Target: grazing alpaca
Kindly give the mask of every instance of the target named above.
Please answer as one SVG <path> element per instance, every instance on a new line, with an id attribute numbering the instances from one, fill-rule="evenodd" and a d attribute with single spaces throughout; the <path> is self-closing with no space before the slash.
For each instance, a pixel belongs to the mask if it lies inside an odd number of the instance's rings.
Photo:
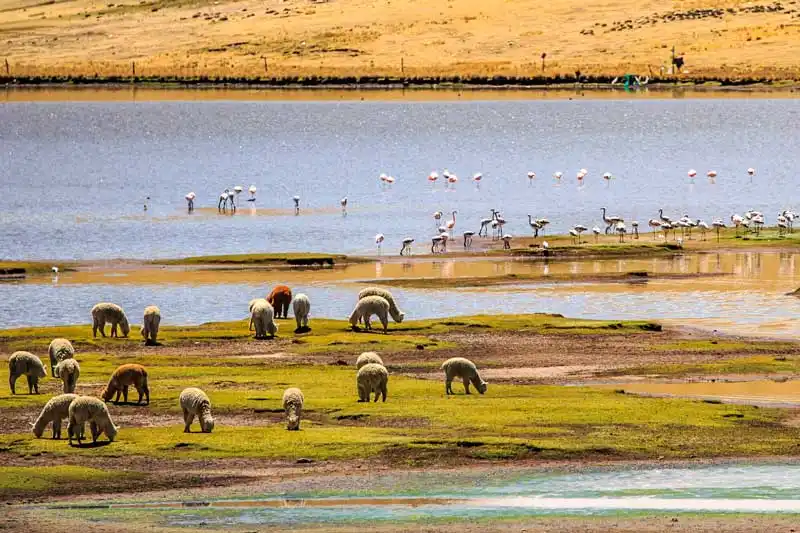
<path id="1" fill-rule="evenodd" d="M 271 292 L 266 299 L 272 306 L 275 312 L 275 318 L 288 318 L 288 312 L 292 299 L 292 293 L 290 287 L 283 285 L 277 285 Z"/>

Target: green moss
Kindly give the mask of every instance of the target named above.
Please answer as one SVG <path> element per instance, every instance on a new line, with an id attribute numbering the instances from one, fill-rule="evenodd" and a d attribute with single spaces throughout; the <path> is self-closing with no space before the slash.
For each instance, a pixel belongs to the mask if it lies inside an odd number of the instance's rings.
<path id="1" fill-rule="evenodd" d="M 112 417 L 121 413 L 144 412 L 174 416 L 175 426 L 122 428 L 114 444 L 93 449 L 69 447 L 65 441 L 37 439 L 28 434 L 0 435 L 0 447 L 7 453 L 26 455 L 39 452 L 84 456 L 124 454 L 165 458 L 217 458 L 234 456 L 292 460 L 302 457 L 320 460 L 384 455 L 422 462 L 429 453 L 445 452 L 486 459 L 531 456 L 562 459 L 596 455 L 633 458 L 791 454 L 800 436 L 800 429 L 781 426 L 785 411 L 744 406 L 710 404 L 688 400 L 644 398 L 584 387 L 490 385 L 487 395 L 445 395 L 442 382 L 391 375 L 389 385 L 389 400 L 385 403 L 357 403 L 354 368 L 334 366 L 238 367 L 201 366 L 152 366 L 151 370 L 152 404 L 148 407 L 110 405 Z M 188 383 L 207 390 L 217 413 L 246 413 L 255 425 L 234 427 L 220 423 L 212 434 L 183 434 L 176 398 Z M 281 394 L 288 386 L 299 386 L 305 393 L 307 419 L 301 432 L 286 432 L 282 423 Z M 102 371 L 97 361 L 87 363 L 90 375 Z M 106 362 L 106 373 L 113 367 Z"/>
<path id="2" fill-rule="evenodd" d="M 771 355 L 761 355 L 759 356 L 733 359 L 709 363 L 658 365 L 653 365 L 617 370 L 603 374 L 606 375 L 657 375 L 666 376 L 717 375 L 778 374 L 800 374 L 800 358 L 795 356 Z"/>
<path id="3" fill-rule="evenodd" d="M 59 465 L 55 466 L 21 467 L 11 466 L 0 466 L 0 495 L 4 493 L 16 493 L 35 492 L 45 490 L 61 484 L 98 482 L 115 480 L 130 474 L 126 473 L 74 466 Z"/>
<path id="4" fill-rule="evenodd" d="M 54 263 L 15 261 L 0 261 L 0 276 L 13 275 L 35 275 L 48 274 L 52 272 L 52 267 L 57 266 L 60 271 L 70 271 L 75 269 L 73 263 L 64 263 L 58 262 Z"/>

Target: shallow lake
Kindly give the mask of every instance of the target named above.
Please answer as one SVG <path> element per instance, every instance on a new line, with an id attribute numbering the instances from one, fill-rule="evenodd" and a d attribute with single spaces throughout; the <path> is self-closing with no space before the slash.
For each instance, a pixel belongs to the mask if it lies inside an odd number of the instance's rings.
<path id="1" fill-rule="evenodd" d="M 292 486 L 303 482 L 289 482 L 269 493 L 242 495 L 238 493 L 190 502 L 170 501 L 102 502 L 99 509 L 59 509 L 59 514 L 97 521 L 125 520 L 134 517 L 180 527 L 231 527 L 260 524 L 276 526 L 351 524 L 396 521 L 413 523 L 455 519 L 518 518 L 541 516 L 622 516 L 637 512 L 704 513 L 800 513 L 800 466 L 793 464 L 783 465 L 724 465 L 684 468 L 601 469 L 575 473 L 499 469 L 441 472 L 407 472 L 325 479 L 325 488 L 311 490 Z"/>
<path id="2" fill-rule="evenodd" d="M 452 288 L 390 288 L 408 318 L 428 318 L 495 313 L 558 313 L 575 318 L 674 320 L 681 323 L 729 332 L 791 338 L 800 334 L 800 298 L 784 295 L 800 285 L 800 254 L 769 252 L 718 253 L 661 258 L 582 261 L 509 261 L 450 259 L 403 262 L 395 259 L 334 269 L 236 270 L 214 270 L 192 271 L 170 268 L 116 268 L 62 273 L 56 277 L 35 276 L 23 281 L 0 283 L 0 325 L 11 326 L 88 323 L 92 306 L 99 301 L 114 301 L 126 308 L 133 323 L 141 322 L 140 313 L 146 305 L 159 304 L 166 324 L 195 324 L 212 321 L 246 319 L 249 299 L 266 295 L 278 282 L 290 285 L 295 293 L 304 292 L 312 299 L 312 317 L 347 318 L 355 303 L 358 290 L 374 279 L 431 278 L 435 279 L 510 274 L 542 276 L 541 283 Z M 644 270 L 667 275 L 719 274 L 719 276 L 608 283 L 549 283 L 546 276 L 566 274 L 586 275 Z M 57 304 L 42 306 L 43 301 Z"/>
<path id="3" fill-rule="evenodd" d="M 4 259 L 79 259 L 125 257 L 148 258 L 224 253 L 296 251 L 374 252 L 374 234 L 385 233 L 387 253 L 397 253 L 401 239 L 414 236 L 420 244 L 434 234 L 433 211 L 458 211 L 455 233 L 475 229 L 492 207 L 502 210 L 508 234 L 529 234 L 527 214 L 551 219 L 550 231 L 563 232 L 575 224 L 600 224 L 600 207 L 644 225 L 662 208 L 675 219 L 685 213 L 708 220 L 748 209 L 762 210 L 771 222 L 779 210 L 793 206 L 798 191 L 795 156 L 799 147 L 800 100 L 781 98 L 662 98 L 547 100 L 494 99 L 438 101 L 350 100 L 241 100 L 195 101 L 196 94 L 177 92 L 172 100 L 109 101 L 18 101 L 8 97 L 0 105 L 0 248 Z M 237 185 L 244 186 L 235 217 L 216 213 L 220 191 Z M 447 168 L 461 178 L 453 188 L 427 183 L 427 174 Z M 195 191 L 197 212 L 187 215 L 184 194 Z M 397 178 L 393 186 L 383 187 L 377 176 L 384 172 Z M 294 217 L 291 196 L 301 196 L 301 213 Z M 590 170 L 581 187 L 574 176 L 581 167 Z M 246 202 L 251 183 L 258 188 L 255 202 Z M 348 216 L 342 214 L 338 200 L 348 196 Z M 704 177 L 709 168 L 719 172 L 714 184 Z M 479 188 L 470 180 L 474 172 L 484 173 Z M 696 168 L 699 176 L 690 183 L 687 169 Z M 605 171 L 616 176 L 607 185 L 601 176 Z M 556 170 L 565 173 L 560 183 L 551 176 Z M 745 171 L 749 166 L 758 169 L 752 180 Z M 536 171 L 537 178 L 529 183 L 527 171 Z"/>

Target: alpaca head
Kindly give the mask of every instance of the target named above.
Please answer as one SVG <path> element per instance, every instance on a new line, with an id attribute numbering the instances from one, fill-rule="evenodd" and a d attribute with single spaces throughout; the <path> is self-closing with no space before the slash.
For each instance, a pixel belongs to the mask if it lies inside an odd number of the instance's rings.
<path id="1" fill-rule="evenodd" d="M 127 318 L 123 316 L 123 317 L 119 324 L 123 337 L 127 337 L 130 331 L 130 327 Z"/>

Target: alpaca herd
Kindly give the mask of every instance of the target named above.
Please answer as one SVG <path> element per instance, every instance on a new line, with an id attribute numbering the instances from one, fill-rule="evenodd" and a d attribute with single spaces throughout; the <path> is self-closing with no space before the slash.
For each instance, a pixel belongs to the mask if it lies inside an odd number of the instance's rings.
<path id="1" fill-rule="evenodd" d="M 93 444 L 104 433 L 111 443 L 117 436 L 119 428 L 113 421 L 106 402 L 127 404 L 129 387 L 133 387 L 138 394 L 136 405 L 150 404 L 150 387 L 146 367 L 135 363 L 123 364 L 115 370 L 97 397 L 74 394 L 80 370 L 72 343 L 68 339 L 58 338 L 51 342 L 48 349 L 53 377 L 62 379 L 64 393 L 55 396 L 47 402 L 32 426 L 34 437 L 41 438 L 48 425 L 52 425 L 53 439 L 61 439 L 62 420 L 67 420 L 67 432 L 70 445 L 75 439 L 79 444 L 85 439 L 84 426 L 88 421 Z M 275 305 L 286 319 L 287 308 L 292 304 L 299 332 L 307 332 L 310 301 L 306 295 L 298 294 L 292 300 L 291 291 L 287 286 L 278 286 L 267 297 L 250 301 L 250 327 L 256 327 L 256 339 L 277 333 Z M 381 356 L 374 352 L 363 352 L 356 360 L 356 383 L 358 402 L 387 401 L 389 373 Z M 379 288 L 371 287 L 361 291 L 349 323 L 356 330 L 360 321 L 370 330 L 370 317 L 377 314 L 386 332 L 390 315 L 397 324 L 405 319 L 390 292 Z M 188 387 L 180 393 L 178 400 L 183 416 L 184 432 L 189 432 L 196 417 L 199 421 L 201 433 L 211 433 L 216 425 L 211 412 L 212 403 L 208 395 L 197 387 Z M 15 382 L 23 375 L 27 377 L 29 394 L 39 394 L 38 380 L 47 377 L 47 370 L 39 357 L 29 352 L 17 351 L 9 359 L 9 384 L 12 394 L 16 394 Z M 487 384 L 481 377 L 474 362 L 457 357 L 445 361 L 440 368 L 445 372 L 445 392 L 452 395 L 452 381 L 457 378 L 463 381 L 466 394 L 470 394 L 470 383 L 481 395 L 487 391 Z M 105 337 L 104 326 L 106 322 L 112 323 L 112 336 L 116 336 L 118 326 L 124 337 L 131 331 L 123 308 L 109 303 L 99 303 L 92 309 L 93 337 L 99 331 Z M 305 399 L 303 392 L 297 387 L 288 387 L 281 398 L 288 431 L 299 430 Z M 141 332 L 146 345 L 156 345 L 161 313 L 157 307 L 149 306 L 145 310 Z"/>

